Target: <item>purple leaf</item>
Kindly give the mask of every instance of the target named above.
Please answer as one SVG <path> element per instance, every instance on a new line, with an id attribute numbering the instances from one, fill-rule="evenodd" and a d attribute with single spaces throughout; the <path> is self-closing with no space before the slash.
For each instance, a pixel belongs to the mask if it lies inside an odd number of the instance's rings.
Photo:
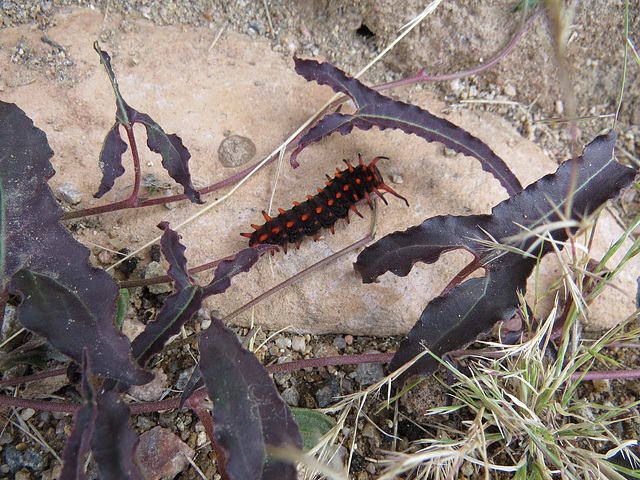
<path id="1" fill-rule="evenodd" d="M 224 452 L 223 458 L 218 458 L 220 466 L 230 480 L 259 479 L 287 480 L 296 478 L 296 466 L 268 455 L 270 448 L 300 450 L 302 446 L 302 436 L 289 408 L 279 396 L 272 380 L 254 355 L 242 347 L 235 334 L 223 326 L 219 320 L 213 319 L 211 326 L 202 335 L 199 342 L 201 357 L 199 367 L 205 382 L 208 394 L 214 405 L 213 410 L 215 442 L 219 451 Z"/>
<path id="2" fill-rule="evenodd" d="M 121 95 L 115 75 L 111 65 L 111 59 L 107 52 L 100 49 L 98 42 L 94 42 L 94 49 L 98 54 L 110 80 L 116 97 L 116 124 L 106 137 L 100 159 L 100 165 L 103 170 L 103 179 L 98 192 L 97 199 L 103 195 L 113 187 L 114 180 L 124 172 L 121 165 L 122 145 L 109 136 L 117 135 L 118 140 L 117 126 L 121 124 L 130 130 L 136 122 L 144 125 L 147 132 L 147 145 L 153 152 L 161 155 L 163 165 L 173 179 L 183 186 L 185 195 L 194 203 L 203 204 L 198 191 L 193 187 L 188 167 L 188 162 L 191 155 L 178 136 L 174 134 L 167 135 L 161 127 L 148 115 L 137 111 L 128 105 Z"/>
<path id="3" fill-rule="evenodd" d="M 94 373 L 118 379 L 128 383 L 143 384 L 151 380 L 152 375 L 138 367 L 130 358 L 130 342 L 115 327 L 113 322 L 118 294 L 117 284 L 107 273 L 90 265 L 88 249 L 77 242 L 69 232 L 59 224 L 62 213 L 47 184 L 47 180 L 55 173 L 49 161 L 53 154 L 42 131 L 34 127 L 33 123 L 16 105 L 0 102 L 0 292 L 8 291 L 19 295 L 22 301 L 18 311 L 20 321 L 27 328 L 45 337 L 54 347 L 80 364 L 83 357 L 83 347 L 88 346 Z"/>
<path id="4" fill-rule="evenodd" d="M 94 433 L 91 441 L 92 453 L 100 468 L 101 478 L 108 479 L 131 480 L 145 480 L 136 459 L 136 449 L 139 442 L 138 435 L 129 427 L 130 417 L 130 409 L 115 391 L 109 390 L 98 394 L 97 399 L 98 413 Z"/>
<path id="5" fill-rule="evenodd" d="M 193 283 L 188 275 L 186 266 L 185 247 L 180 243 L 178 234 L 170 229 L 167 222 L 163 222 L 158 226 L 164 231 L 161 241 L 161 250 L 170 264 L 168 273 L 174 281 L 176 292 L 167 298 L 165 304 L 158 314 L 156 320 L 147 324 L 145 331 L 135 338 L 132 344 L 133 355 L 140 365 L 145 365 L 150 358 L 161 351 L 168 340 L 174 335 L 180 332 L 181 327 L 200 309 L 204 299 L 211 295 L 222 293 L 228 289 L 230 285 L 231 277 L 239 273 L 248 271 L 258 260 L 260 253 L 260 249 L 248 248 L 241 251 L 232 259 L 221 262 L 217 268 L 213 279 L 210 284 L 205 287 L 201 287 Z"/>
<path id="6" fill-rule="evenodd" d="M 633 181 L 636 171 L 618 163 L 613 156 L 615 131 L 598 137 L 587 146 L 582 156 L 562 164 L 555 173 L 544 177 L 521 192 L 494 207 L 492 214 L 461 217 L 444 216 L 429 218 L 419 226 L 388 235 L 363 251 L 358 257 L 355 268 L 361 275 L 365 283 L 370 283 L 386 271 L 405 277 L 416 262 L 434 263 L 442 253 L 457 248 L 465 248 L 475 255 L 477 264 L 485 269 L 487 277 L 469 280 L 429 303 L 406 340 L 402 343 L 391 364 L 391 369 L 397 369 L 427 347 L 437 355 L 461 348 L 475 339 L 479 333 L 489 330 L 497 321 L 510 319 L 518 307 L 517 291 L 524 293 L 527 279 L 536 264 L 536 258 L 553 250 L 550 242 L 537 243 L 537 237 L 529 236 L 513 246 L 532 254 L 534 258 L 516 253 L 504 253 L 498 257 L 478 241 L 494 238 L 505 243 L 508 238 L 523 233 L 522 227 L 530 229 L 561 221 L 571 197 L 570 218 L 577 221 L 594 211 Z M 431 357 L 425 356 L 408 370 L 405 376 L 428 375 L 437 368 L 437 362 Z M 565 241 L 568 237 L 567 229 L 549 227 L 555 241 Z M 568 195 L 574 179 L 574 193 Z"/>
<path id="7" fill-rule="evenodd" d="M 238 252 L 232 259 L 224 260 L 217 266 L 213 280 L 204 288 L 205 296 L 208 296 L 222 293 L 230 287 L 231 278 L 239 273 L 248 272 L 258 260 L 264 248 L 246 248 Z"/>
<path id="8" fill-rule="evenodd" d="M 86 403 L 76 415 L 73 431 L 69 437 L 65 446 L 62 458 L 63 464 L 60 480 L 84 480 L 87 478 L 84 472 L 84 459 L 90 448 L 90 442 L 94 429 L 95 421 L 97 414 L 97 409 L 94 397 L 94 392 L 89 380 L 89 360 L 88 351 L 86 348 L 83 353 L 82 374 L 82 393 Z"/>
<path id="9" fill-rule="evenodd" d="M 188 162 L 191 156 L 189 151 L 183 144 L 181 138 L 174 134 L 166 134 L 162 128 L 147 114 L 140 113 L 129 107 L 128 108 L 132 123 L 141 123 L 145 126 L 147 133 L 147 145 L 152 152 L 162 155 L 162 164 L 172 178 L 183 186 L 185 195 L 194 203 L 200 204 L 204 203 L 201 199 L 198 191 L 193 187 L 188 167 Z"/>
<path id="10" fill-rule="evenodd" d="M 128 145 L 122 140 L 119 130 L 119 123 L 115 123 L 106 135 L 100 155 L 99 165 L 103 175 L 98 191 L 93 197 L 100 198 L 106 193 L 112 189 L 117 178 L 124 174 L 125 170 L 122 164 L 122 155 L 126 152 Z"/>
<path id="11" fill-rule="evenodd" d="M 492 174 L 511 195 L 523 190 L 521 184 L 503 160 L 499 157 L 483 142 L 458 126 L 419 107 L 391 99 L 362 84 L 359 80 L 347 76 L 343 71 L 328 63 L 319 63 L 314 60 L 305 60 L 294 57 L 296 72 L 309 81 L 315 81 L 322 85 L 329 85 L 334 91 L 348 95 L 356 103 L 357 111 L 352 115 L 336 113 L 325 116 L 303 136 L 291 157 L 291 164 L 297 167 L 296 156 L 310 144 L 317 142 L 335 132 L 345 135 L 350 133 L 355 126 L 365 131 L 375 126 L 382 130 L 389 128 L 401 130 L 409 134 L 415 134 L 430 142 L 438 141 L 453 150 L 478 159 L 483 169 Z"/>

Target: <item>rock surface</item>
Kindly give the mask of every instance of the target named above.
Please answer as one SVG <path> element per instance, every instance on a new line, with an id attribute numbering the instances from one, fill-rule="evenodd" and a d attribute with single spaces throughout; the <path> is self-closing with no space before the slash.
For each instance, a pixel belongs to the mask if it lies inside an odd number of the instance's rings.
<path id="1" fill-rule="evenodd" d="M 195 184 L 211 184 L 225 179 L 232 170 L 220 166 L 214 159 L 226 131 L 254 139 L 259 159 L 267 156 L 333 94 L 327 88 L 306 82 L 293 71 L 292 60 L 272 51 L 268 42 L 227 32 L 210 49 L 215 33 L 209 29 L 158 28 L 140 20 L 128 31 L 112 35 L 120 19 L 91 10 L 64 10 L 47 34 L 66 47 L 66 55 L 74 62 L 72 86 L 60 83 L 10 60 L 6 54 L 0 57 L 4 85 L 3 100 L 17 103 L 46 134 L 56 155 L 52 160 L 57 173 L 50 182 L 53 189 L 69 181 L 79 189 L 87 206 L 123 199 L 132 182 L 131 167 L 101 201 L 88 200 L 96 190 L 101 176 L 97 160 L 104 136 L 113 122 L 114 100 L 111 87 L 91 45 L 97 37 L 111 56 L 123 96 L 133 107 L 152 116 L 168 132 L 177 132 L 191 152 L 190 166 Z M 379 155 L 390 157 L 378 164 L 390 185 L 409 200 L 411 208 L 391 196 L 388 206 L 380 205 L 377 237 L 420 223 L 430 216 L 486 213 L 507 196 L 501 186 L 470 157 L 446 155 L 442 147 L 399 132 L 374 130 L 341 137 L 334 136 L 305 150 L 300 156 L 301 167 L 293 171 L 284 159 L 271 210 L 288 207 L 323 185 L 325 175 L 361 152 L 367 161 Z M 349 254 L 259 304 L 253 311 L 254 321 L 269 331 L 292 325 L 299 332 L 329 332 L 372 335 L 394 335 L 407 333 L 425 306 L 470 259 L 466 253 L 451 252 L 434 265 L 416 265 L 410 275 L 402 279 L 386 273 L 378 284 L 363 285 L 351 266 L 356 254 Z M 99 254 L 95 244 L 107 247 L 115 236 L 132 251 L 160 235 L 156 225 L 167 220 L 174 227 L 199 211 L 203 213 L 180 230 L 191 267 L 226 256 L 247 245 L 239 233 L 250 231 L 249 223 L 261 223 L 260 210 L 268 208 L 277 166 L 271 165 L 254 175 L 231 197 L 210 210 L 183 201 L 173 210 L 157 207 L 100 215 L 97 228 L 81 230 L 78 238 Z M 364 220 L 355 218 L 350 226 L 338 221 L 335 236 L 326 231 L 317 244 L 307 238 L 298 250 L 263 257 L 255 269 L 235 279 L 228 293 L 207 302 L 224 316 L 271 287 L 363 237 L 371 226 L 371 211 L 363 207 Z M 488 143 L 526 185 L 557 168 L 539 147 L 519 135 L 507 121 L 494 115 L 461 110 L 443 114 L 444 104 L 420 88 L 401 88 L 393 94 L 447 118 Z M 636 283 L 633 272 L 640 271 L 637 261 L 617 281 L 620 292 L 610 289 L 598 299 L 589 318 L 589 328 L 606 328 L 627 317 L 635 308 Z M 4 30 L 0 45 L 3 51 L 21 42 L 29 42 L 35 50 L 51 48 L 40 42 L 40 33 L 23 26 Z M 169 180 L 158 157 L 144 148 L 143 131 L 137 129 L 144 173 L 154 173 L 158 179 Z M 617 239 L 622 231 L 604 213 L 595 243 L 601 250 Z M 550 257 L 542 272 L 542 285 L 551 285 L 562 275 Z M 248 312 L 233 321 L 247 325 L 252 314 Z M 209 204 L 229 189 L 204 196 Z M 198 277 L 203 283 L 212 277 L 205 273 Z"/>

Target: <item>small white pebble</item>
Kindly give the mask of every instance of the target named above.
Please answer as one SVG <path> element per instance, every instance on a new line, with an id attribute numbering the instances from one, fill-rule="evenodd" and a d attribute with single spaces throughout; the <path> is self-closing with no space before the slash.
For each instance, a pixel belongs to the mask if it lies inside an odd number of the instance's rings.
<path id="1" fill-rule="evenodd" d="M 31 408 L 26 408 L 20 413 L 20 417 L 24 420 L 28 420 L 34 416 L 35 414 L 35 410 Z"/>
<path id="2" fill-rule="evenodd" d="M 291 340 L 291 346 L 294 351 L 303 352 L 306 348 L 306 342 L 304 337 L 300 336 L 294 336 Z"/>
<path id="3" fill-rule="evenodd" d="M 509 97 L 515 97 L 517 94 L 517 90 L 515 86 L 511 85 L 506 85 L 504 88 L 504 94 Z"/>

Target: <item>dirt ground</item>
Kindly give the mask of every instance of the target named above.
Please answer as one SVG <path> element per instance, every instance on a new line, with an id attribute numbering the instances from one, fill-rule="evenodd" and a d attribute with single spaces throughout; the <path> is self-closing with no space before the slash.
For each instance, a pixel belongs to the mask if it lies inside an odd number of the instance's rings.
<path id="1" fill-rule="evenodd" d="M 242 137 L 255 162 L 271 152 L 331 96 L 328 89 L 309 84 L 293 73 L 292 54 L 329 61 L 353 75 L 394 39 L 399 28 L 427 6 L 427 2 L 374 0 L 348 1 L 123 1 L 23 1 L 0 2 L 0 100 L 16 102 L 47 134 L 56 155 L 53 160 L 57 173 L 51 183 L 55 191 L 69 181 L 82 196 L 81 206 L 98 205 L 91 197 L 101 178 L 96 160 L 103 137 L 113 121 L 113 94 L 91 46 L 95 39 L 111 54 L 123 94 L 130 104 L 149 114 L 168 131 L 179 133 L 191 152 L 196 185 L 215 183 L 240 170 L 218 157 L 224 139 Z M 414 85 L 391 91 L 391 95 L 443 115 L 488 143 L 510 166 L 525 185 L 550 172 L 570 155 L 572 139 L 565 125 L 539 121 L 568 114 L 574 94 L 577 116 L 594 116 L 615 114 L 622 82 L 624 1 L 590 0 L 567 8 L 566 50 L 573 93 L 562 88 L 551 30 L 543 16 L 534 21 L 509 55 L 492 68 L 472 77 Z M 270 341 L 262 354 L 265 361 L 377 351 L 392 352 L 423 309 L 426 297 L 434 297 L 469 258 L 459 254 L 436 266 L 416 269 L 415 291 L 390 274 L 371 290 L 359 285 L 347 259 L 329 267 L 307 283 L 297 284 L 236 322 L 245 328 L 253 320 L 263 327 L 256 341 L 266 340 L 267 332 L 289 327 Z M 368 159 L 383 154 L 391 159 L 381 163 L 394 188 L 412 201 L 409 209 L 392 199 L 378 217 L 380 235 L 404 228 L 432 215 L 486 213 L 507 194 L 472 161 L 459 155 L 454 164 L 440 146 L 389 131 L 367 132 L 330 140 L 302 154 L 303 168 L 291 170 L 285 160 L 273 207 L 289 208 L 290 202 L 314 191 L 320 178 L 360 152 Z M 500 52 L 521 27 L 521 12 L 511 12 L 518 2 L 459 0 L 441 3 L 432 15 L 362 78 L 370 85 L 393 81 L 425 69 L 434 76 L 476 68 Z M 200 217 L 182 231 L 191 266 L 230 254 L 243 245 L 239 233 L 260 220 L 260 211 L 269 204 L 275 170 L 274 165 L 254 178 L 213 216 Z M 277 283 L 360 238 L 371 217 L 366 215 L 317 243 L 305 242 L 298 253 L 264 263 L 222 303 L 210 304 L 187 333 L 198 331 L 209 314 L 227 314 Z M 95 263 L 107 267 L 114 259 L 101 247 L 135 249 L 156 236 L 155 225 L 165 219 L 176 225 L 197 210 L 184 202 L 171 209 L 116 214 L 75 223 L 77 238 L 91 248 Z M 305 372 L 277 379 L 280 390 L 295 389 L 300 407 L 318 407 L 318 392 L 339 380 L 342 395 L 361 388 L 355 368 L 346 367 L 310 374 Z M 618 158 L 627 163 L 638 162 L 640 144 L 640 96 L 638 67 L 630 62 L 619 122 Z M 175 415 L 156 414 L 135 420 L 141 433 L 159 425 L 172 429 L 190 446 L 199 450 L 195 461 L 211 479 L 215 473 L 211 449 L 198 444 L 197 418 L 188 412 Z M 635 265 L 620 279 L 619 291 L 592 311 L 592 331 L 609 327 L 634 310 L 640 264 Z M 604 251 L 627 221 L 638 215 L 638 196 L 631 191 L 603 222 L 600 248 Z M 192 363 L 190 347 L 163 365 L 166 387 L 178 388 Z M 41 416 L 41 427 L 58 454 L 64 444 L 55 437 L 69 425 L 70 417 Z M 612 124 L 610 116 L 579 122 L 577 145 L 583 145 Z M 135 315 L 151 318 L 161 298 L 140 288 L 134 299 Z M 632 381 L 608 392 L 584 392 L 598 401 L 635 398 L 639 383 Z M 148 153 L 142 160 L 162 192 L 173 191 L 156 157 Z M 380 458 L 374 441 L 362 453 L 362 468 L 353 478 L 375 477 L 376 469 L 365 457 Z M 630 38 L 640 38 L 640 17 L 636 1 L 629 15 Z M 27 478 L 56 478 L 56 462 L 46 455 L 46 469 Z M 121 199 L 132 181 L 125 175 L 107 199 Z M 151 257 L 143 252 L 134 278 L 143 276 Z M 637 354 L 622 354 L 630 369 L 638 365 Z M 177 479 L 198 478 L 194 469 L 187 466 Z M 19 441 L 17 435 L 1 438 L 5 449 Z M 545 266 L 551 282 L 558 266 Z M 430 182 L 418 185 L 411 179 L 428 177 Z"/>

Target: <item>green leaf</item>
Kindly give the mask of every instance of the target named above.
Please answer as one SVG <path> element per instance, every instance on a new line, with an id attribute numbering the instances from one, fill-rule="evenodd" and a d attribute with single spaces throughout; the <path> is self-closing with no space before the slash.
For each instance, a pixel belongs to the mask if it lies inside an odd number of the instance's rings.
<path id="1" fill-rule="evenodd" d="M 303 439 L 303 447 L 305 451 L 309 451 L 319 443 L 320 439 L 336 425 L 336 422 L 329 416 L 316 410 L 297 408 L 291 408 L 292 414 L 300 429 Z"/>

